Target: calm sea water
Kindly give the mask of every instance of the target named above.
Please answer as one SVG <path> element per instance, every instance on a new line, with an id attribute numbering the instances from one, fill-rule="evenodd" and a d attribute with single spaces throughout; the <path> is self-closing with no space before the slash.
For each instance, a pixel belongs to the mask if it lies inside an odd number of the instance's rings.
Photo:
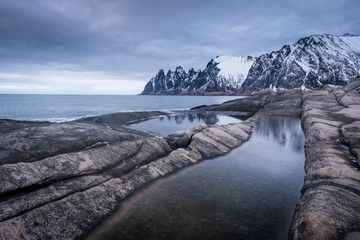
<path id="1" fill-rule="evenodd" d="M 164 239 L 213 239 L 220 240 L 224 239 L 271 240 L 286 239 L 296 205 L 299 199 L 304 175 L 304 138 L 299 119 L 290 117 L 265 117 L 256 122 L 250 140 L 226 155 L 185 168 L 172 175 L 154 182 L 122 203 L 119 210 L 102 224 L 89 236 L 89 240 L 101 239 L 108 240 L 143 239 L 153 240 Z"/>
<path id="2" fill-rule="evenodd" d="M 105 95 L 28 95 L 6 94 L 0 94 L 0 119 L 30 120 L 45 121 L 51 121 L 58 122 L 76 119 L 87 116 L 93 116 L 118 112 L 159 110 L 185 110 L 200 105 L 218 104 L 232 99 L 239 98 L 239 96 L 166 96 L 112 95 L 113 96 Z"/>

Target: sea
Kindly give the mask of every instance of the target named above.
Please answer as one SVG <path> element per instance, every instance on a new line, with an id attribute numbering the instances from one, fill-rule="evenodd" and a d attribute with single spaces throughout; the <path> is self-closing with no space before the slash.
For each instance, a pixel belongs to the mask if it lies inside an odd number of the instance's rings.
<path id="1" fill-rule="evenodd" d="M 33 94 L 0 94 L 0 119 L 28 120 L 33 121 L 41 121 L 62 122 L 79 119 L 85 117 L 121 112 L 145 111 L 158 110 L 166 111 L 177 110 L 187 110 L 195 106 L 204 105 L 219 104 L 234 99 L 244 97 L 242 96 L 172 96 L 138 95 L 55 95 Z"/>

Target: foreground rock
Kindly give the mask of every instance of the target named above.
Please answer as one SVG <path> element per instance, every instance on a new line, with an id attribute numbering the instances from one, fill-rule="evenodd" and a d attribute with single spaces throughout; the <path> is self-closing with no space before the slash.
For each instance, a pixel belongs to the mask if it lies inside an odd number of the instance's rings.
<path id="1" fill-rule="evenodd" d="M 305 169 L 306 175 L 301 199 L 297 207 L 289 235 L 289 239 L 311 239 L 318 240 L 341 239 L 352 236 L 359 237 L 359 233 L 354 233 L 360 231 L 360 175 L 359 168 L 360 136 L 360 78 L 342 89 L 333 89 L 325 87 L 323 91 L 303 95 L 303 103 L 302 122 L 306 137 L 305 149 L 306 157 Z"/>
<path id="2" fill-rule="evenodd" d="M 201 125 L 190 130 L 175 133 L 166 138 L 158 138 L 144 132 L 134 130 L 124 125 L 130 122 L 167 114 L 160 112 L 150 113 L 129 113 L 108 115 L 59 124 L 23 122 L 1 120 L 3 134 L 0 138 L 0 155 L 1 159 L 0 172 L 0 239 L 72 239 L 85 236 L 96 224 L 115 210 L 123 199 L 149 182 L 204 159 L 212 158 L 226 153 L 248 139 L 251 127 L 251 121 L 221 126 Z"/>

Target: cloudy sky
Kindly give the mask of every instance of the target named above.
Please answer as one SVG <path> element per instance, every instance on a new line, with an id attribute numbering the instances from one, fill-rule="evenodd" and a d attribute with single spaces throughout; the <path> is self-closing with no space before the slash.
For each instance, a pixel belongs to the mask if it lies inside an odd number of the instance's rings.
<path id="1" fill-rule="evenodd" d="M 161 68 L 168 70 L 180 65 L 187 70 L 191 67 L 202 70 L 209 60 L 217 56 L 226 54 L 259 56 L 264 53 L 279 49 L 285 44 L 292 44 L 300 38 L 313 34 L 327 33 L 341 35 L 345 33 L 360 34 L 360 4 L 358 0 L 271 0 L 180 0 L 4 0 L 0 0 L 0 93 L 120 94 L 137 94 L 141 92 L 145 84 Z"/>

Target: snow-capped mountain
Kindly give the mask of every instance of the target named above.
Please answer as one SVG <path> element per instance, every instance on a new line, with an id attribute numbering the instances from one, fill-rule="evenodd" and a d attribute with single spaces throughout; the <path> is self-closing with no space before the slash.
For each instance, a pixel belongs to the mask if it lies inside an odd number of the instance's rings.
<path id="1" fill-rule="evenodd" d="M 166 75 L 162 69 L 146 85 L 142 94 L 187 94 L 191 95 L 200 94 L 237 94 L 255 92 L 263 90 L 268 90 L 302 88 L 317 90 L 321 84 L 341 85 L 341 86 L 346 84 L 360 74 L 360 36 L 346 34 L 342 36 L 335 36 L 327 34 L 321 35 L 313 35 L 301 39 L 293 45 L 285 45 L 280 50 L 265 54 L 258 57 L 226 56 L 219 56 L 209 62 L 203 71 L 199 70 L 190 69 L 187 74 L 180 65 L 173 71 L 169 70 Z"/>
<path id="2" fill-rule="evenodd" d="M 177 94 L 175 95 L 184 94 L 194 95 L 205 94 L 233 94 L 239 91 L 242 84 L 246 78 L 250 68 L 254 62 L 255 58 L 248 56 L 249 57 L 235 56 L 219 56 L 210 61 L 207 65 L 204 70 L 195 71 L 192 67 L 187 74 L 180 65 L 175 71 L 169 70 L 166 75 L 162 69 L 158 72 L 158 74 L 147 83 L 144 90 L 141 94 Z"/>
<path id="3" fill-rule="evenodd" d="M 339 85 L 342 86 L 351 81 L 360 74 L 360 36 L 346 34 L 342 36 L 335 36 L 327 34 L 321 35 L 313 35 L 308 37 L 302 38 L 296 43 L 292 45 L 285 45 L 278 51 L 271 52 L 271 53 L 262 55 L 255 60 L 250 70 L 247 78 L 242 85 L 241 92 L 249 92 L 258 91 L 269 88 L 280 89 L 278 88 L 289 89 L 298 88 L 302 87 L 308 89 L 316 90 L 323 84 Z"/>

